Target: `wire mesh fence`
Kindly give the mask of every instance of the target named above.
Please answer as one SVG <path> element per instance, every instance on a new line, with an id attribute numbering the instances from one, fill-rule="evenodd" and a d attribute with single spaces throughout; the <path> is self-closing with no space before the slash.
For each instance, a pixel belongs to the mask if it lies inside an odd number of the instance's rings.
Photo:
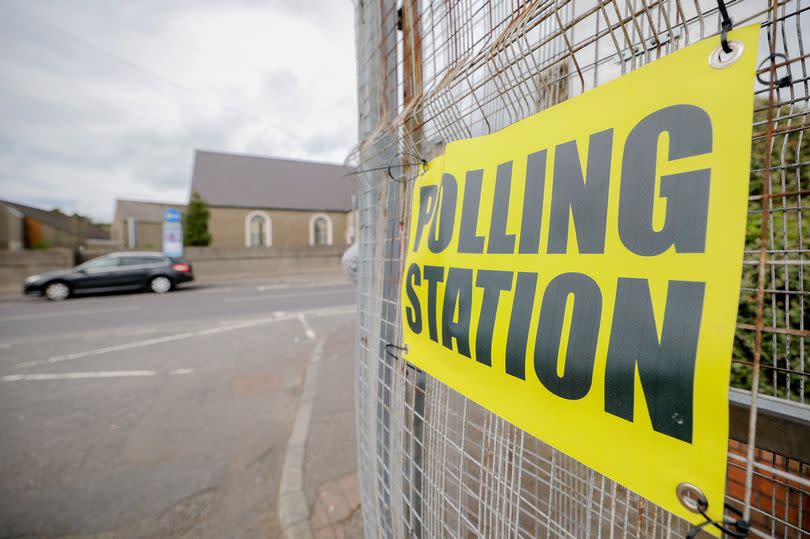
<path id="1" fill-rule="evenodd" d="M 490 133 L 638 68 L 673 51 L 720 32 L 721 20 L 717 0 L 355 0 L 360 143 L 349 160 L 359 171 L 359 345 L 357 383 L 357 431 L 365 533 L 367 537 L 672 537 L 687 535 L 690 525 L 497 417 L 399 358 L 400 320 L 399 293 L 413 178 L 420 172 L 420 162 L 440 154 L 447 142 Z M 749 208 L 738 319 L 730 377 L 732 386 L 748 391 L 744 427 L 729 444 L 727 501 L 750 517 L 753 537 L 810 537 L 810 439 L 784 446 L 766 439 L 761 407 L 780 408 L 786 437 L 807 435 L 801 424 L 810 418 L 810 361 L 807 354 L 810 290 L 807 211 L 810 194 L 810 133 L 808 129 L 810 0 L 746 0 L 725 2 L 735 25 L 759 24 L 761 28 L 753 124 Z"/>

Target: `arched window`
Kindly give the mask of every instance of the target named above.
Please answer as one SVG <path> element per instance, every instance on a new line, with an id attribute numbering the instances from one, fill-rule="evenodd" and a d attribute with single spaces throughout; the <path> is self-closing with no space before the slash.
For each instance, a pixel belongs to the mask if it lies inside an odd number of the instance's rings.
<path id="1" fill-rule="evenodd" d="M 328 215 L 321 213 L 314 215 L 310 221 L 310 246 L 329 246 L 333 244 L 333 227 L 331 219 Z"/>
<path id="2" fill-rule="evenodd" d="M 263 216 L 255 215 L 251 218 L 250 225 L 250 246 L 255 247 L 264 245 L 266 233 L 265 231 L 266 225 L 266 220 Z"/>
<path id="3" fill-rule="evenodd" d="M 328 245 L 328 227 L 326 219 L 322 217 L 318 217 L 314 222 L 314 245 Z"/>
<path id="4" fill-rule="evenodd" d="M 268 247 L 272 245 L 272 224 L 269 216 L 265 212 L 257 211 L 249 213 L 245 220 L 245 245 L 248 247 Z"/>

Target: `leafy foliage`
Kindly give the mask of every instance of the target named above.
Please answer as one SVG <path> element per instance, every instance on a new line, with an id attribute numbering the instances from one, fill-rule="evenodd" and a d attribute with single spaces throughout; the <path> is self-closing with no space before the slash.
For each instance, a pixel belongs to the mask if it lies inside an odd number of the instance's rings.
<path id="1" fill-rule="evenodd" d="M 195 190 L 191 196 L 184 218 L 184 245 L 189 246 L 207 246 L 210 244 L 212 237 L 208 229 L 208 222 L 210 215 L 210 211 L 207 203 Z"/>
<path id="2" fill-rule="evenodd" d="M 804 197 L 793 195 L 772 198 L 768 234 L 766 240 L 767 260 L 789 263 L 765 265 L 765 298 L 763 312 L 763 326 L 768 327 L 799 329 L 804 315 L 804 329 L 808 327 L 807 313 L 810 303 L 807 293 L 810 288 L 810 270 L 799 262 L 808 249 L 807 213 L 800 210 Z M 810 152 L 810 130 L 808 126 L 808 111 L 782 106 L 774 111 L 774 119 L 787 118 L 774 123 L 775 129 L 789 131 L 774 136 L 771 149 L 770 184 L 772 194 L 791 193 L 808 188 L 810 182 Z M 763 368 L 760 373 L 759 389 L 760 393 L 798 400 L 810 400 L 810 364 L 805 347 L 808 339 L 766 331 L 762 335 L 761 364 L 779 368 Z M 761 243 L 763 200 L 757 197 L 764 193 L 765 179 L 766 137 L 757 137 L 757 133 L 764 133 L 767 126 L 767 103 L 757 99 L 755 103 L 754 130 L 749 191 L 751 196 L 745 241 L 745 260 L 758 262 Z M 755 347 L 755 331 L 740 329 L 735 334 L 731 375 L 731 386 L 748 389 L 752 388 L 752 367 L 742 362 L 753 362 Z M 737 322 L 754 325 L 756 320 L 759 266 L 755 264 L 744 264 Z M 808 376 L 789 373 L 785 370 L 808 372 Z M 804 378 L 804 390 L 800 385 Z"/>

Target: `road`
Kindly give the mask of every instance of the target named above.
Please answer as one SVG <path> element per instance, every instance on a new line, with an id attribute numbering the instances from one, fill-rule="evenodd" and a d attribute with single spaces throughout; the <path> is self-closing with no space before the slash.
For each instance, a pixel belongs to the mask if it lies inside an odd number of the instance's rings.
<path id="1" fill-rule="evenodd" d="M 353 371 L 353 335 L 355 290 L 343 281 L 287 285 L 248 283 L 190 287 L 164 295 L 141 293 L 71 299 L 57 304 L 34 298 L 0 302 L 0 504 L 0 537 L 106 538 L 111 537 L 277 537 L 280 532 L 276 508 L 278 484 L 287 444 L 310 357 L 317 341 L 323 340 L 335 373 Z M 351 375 L 346 375 L 340 387 L 326 387 L 351 410 Z M 344 468 L 353 464 L 350 442 L 343 459 Z"/>

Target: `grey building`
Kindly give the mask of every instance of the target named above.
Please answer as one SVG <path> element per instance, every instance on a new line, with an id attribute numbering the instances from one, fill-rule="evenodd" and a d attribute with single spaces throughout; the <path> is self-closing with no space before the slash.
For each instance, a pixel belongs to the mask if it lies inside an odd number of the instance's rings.
<path id="1" fill-rule="evenodd" d="M 162 250 L 162 230 L 163 216 L 166 210 L 175 209 L 183 213 L 186 205 L 177 204 L 118 199 L 116 203 L 114 216 L 110 231 L 112 239 L 117 241 L 121 248 L 152 250 Z"/>
<path id="2" fill-rule="evenodd" d="M 353 207 L 354 178 L 352 170 L 341 165 L 197 150 L 195 155 L 189 192 L 198 192 L 210 207 L 209 230 L 212 236 L 212 247 L 239 247 L 260 248 L 267 247 L 346 246 L 353 242 L 355 231 Z M 161 227 L 163 212 L 170 207 L 185 212 L 185 205 L 117 200 L 111 236 L 130 248 L 161 249 Z"/>
<path id="3" fill-rule="evenodd" d="M 208 203 L 211 210 L 209 229 L 212 234 L 212 247 L 245 247 L 347 245 L 353 241 L 355 229 L 352 207 L 354 180 L 351 169 L 335 164 L 204 151 L 196 151 L 190 191 L 196 191 Z"/>
<path id="4" fill-rule="evenodd" d="M 96 225 L 84 218 L 74 215 L 67 215 L 58 210 L 46 210 L 13 202 L 0 200 L 0 249 L 9 250 L 16 250 L 24 248 L 39 248 L 62 247 L 77 248 L 94 242 L 103 243 L 110 240 L 110 231 L 104 227 Z"/>

